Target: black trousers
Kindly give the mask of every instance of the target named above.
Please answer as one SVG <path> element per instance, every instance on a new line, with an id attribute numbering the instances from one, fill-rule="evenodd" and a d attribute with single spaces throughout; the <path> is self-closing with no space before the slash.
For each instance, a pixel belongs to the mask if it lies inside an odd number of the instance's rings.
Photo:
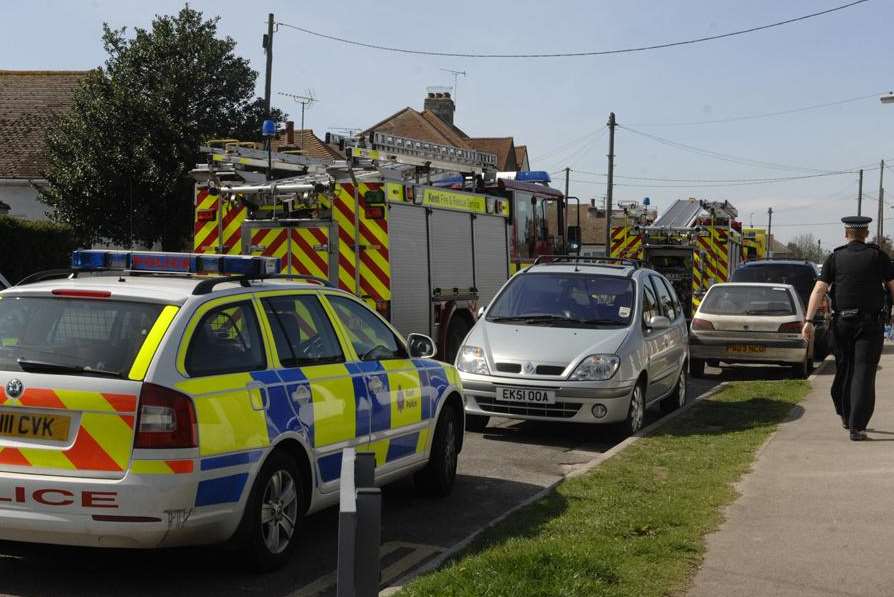
<path id="1" fill-rule="evenodd" d="M 875 380 L 884 340 L 884 326 L 875 319 L 865 319 L 849 320 L 838 318 L 833 323 L 834 352 L 836 360 L 836 370 L 832 388 L 832 397 L 837 413 L 849 421 L 850 430 L 865 430 L 874 411 L 875 399 Z"/>

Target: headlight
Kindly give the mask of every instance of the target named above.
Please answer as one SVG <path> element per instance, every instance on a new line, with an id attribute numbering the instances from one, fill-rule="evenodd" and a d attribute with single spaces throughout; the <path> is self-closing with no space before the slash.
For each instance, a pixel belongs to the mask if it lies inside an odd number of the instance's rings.
<path id="1" fill-rule="evenodd" d="M 485 356 L 484 350 L 479 347 L 466 345 L 462 347 L 456 363 L 457 368 L 461 371 L 474 374 L 485 375 L 489 375 L 490 373 Z"/>
<path id="2" fill-rule="evenodd" d="M 571 381 L 602 381 L 610 379 L 616 372 L 619 367 L 619 358 L 614 355 L 592 355 L 585 358 L 577 367 L 570 377 Z"/>

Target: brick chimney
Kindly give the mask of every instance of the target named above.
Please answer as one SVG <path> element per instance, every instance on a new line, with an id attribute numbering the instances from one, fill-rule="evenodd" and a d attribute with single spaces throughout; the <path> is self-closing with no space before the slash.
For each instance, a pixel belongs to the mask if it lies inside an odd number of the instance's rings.
<path id="1" fill-rule="evenodd" d="M 424 102 L 424 109 L 432 112 L 448 125 L 453 125 L 455 108 L 454 102 L 449 92 L 429 92 Z"/>
<path id="2" fill-rule="evenodd" d="M 286 140 L 288 145 L 294 145 L 295 141 L 294 128 L 294 121 L 286 121 Z"/>

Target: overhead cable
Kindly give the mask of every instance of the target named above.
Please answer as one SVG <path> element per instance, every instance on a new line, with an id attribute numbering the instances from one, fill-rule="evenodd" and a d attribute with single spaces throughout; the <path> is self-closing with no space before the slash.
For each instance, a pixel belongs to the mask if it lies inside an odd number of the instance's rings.
<path id="1" fill-rule="evenodd" d="M 767 24 L 720 34 L 673 42 L 668 42 L 642 46 L 618 49 L 552 53 L 546 52 L 513 53 L 455 52 L 426 50 L 392 47 L 358 41 L 319 32 L 284 22 L 278 22 L 277 25 L 299 31 L 309 35 L 349 45 L 396 53 L 444 57 L 516 59 L 580 57 L 641 52 L 700 43 L 747 34 L 790 24 L 843 10 L 864 3 L 870 0 L 856 0 L 845 4 L 821 11 Z"/>

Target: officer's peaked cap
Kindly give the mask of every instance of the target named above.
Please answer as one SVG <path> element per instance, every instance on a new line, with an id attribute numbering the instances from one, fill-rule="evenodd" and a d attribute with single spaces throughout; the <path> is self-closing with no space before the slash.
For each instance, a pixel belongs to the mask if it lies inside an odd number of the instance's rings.
<path id="1" fill-rule="evenodd" d="M 872 222 L 872 218 L 867 216 L 849 216 L 841 218 L 841 220 L 844 224 L 846 228 L 866 228 Z"/>

